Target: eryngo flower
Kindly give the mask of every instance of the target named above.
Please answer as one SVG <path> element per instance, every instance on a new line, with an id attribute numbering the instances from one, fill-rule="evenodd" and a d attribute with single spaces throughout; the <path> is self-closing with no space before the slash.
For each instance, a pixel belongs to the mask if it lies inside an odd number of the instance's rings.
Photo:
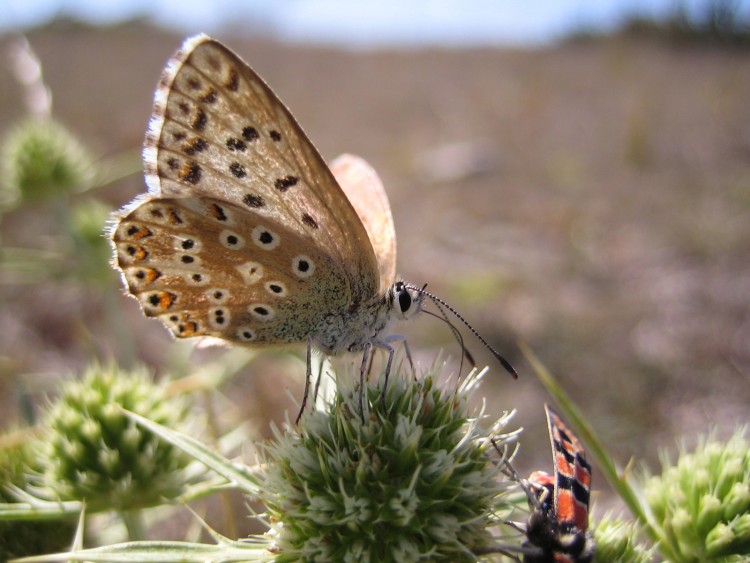
<path id="1" fill-rule="evenodd" d="M 726 442 L 722 442 L 711 436 L 701 438 L 692 453 L 682 449 L 675 464 L 671 464 L 665 456 L 662 475 L 650 477 L 645 486 L 645 496 L 652 512 L 655 525 L 661 529 L 661 534 L 683 561 L 720 561 L 744 560 L 750 550 L 750 449 L 743 427 Z"/>
<path id="2" fill-rule="evenodd" d="M 47 521 L 15 519 L 5 519 L 0 522 L 0 561 L 7 561 L 24 556 L 61 551 L 69 546 L 71 537 L 75 535 L 75 522 L 68 520 L 51 520 Z M 38 467 L 36 440 L 31 429 L 6 430 L 0 437 L 0 503 L 14 503 L 20 501 L 13 493 L 14 488 L 22 489 L 26 487 L 28 478 Z"/>
<path id="3" fill-rule="evenodd" d="M 90 181 L 93 169 L 91 157 L 76 138 L 63 126 L 50 118 L 28 118 L 15 127 L 3 142 L 1 165 L 4 191 L 0 193 L 0 203 L 13 204 L 18 200 L 25 201 L 37 201 L 62 196 L 83 187 Z"/>
<path id="4" fill-rule="evenodd" d="M 279 551 L 277 561 L 454 561 L 477 561 L 473 550 L 491 545 L 490 528 L 495 525 L 492 515 L 498 504 L 498 495 L 507 488 L 498 481 L 499 471 L 489 460 L 490 437 L 507 421 L 507 417 L 485 429 L 482 415 L 471 410 L 466 397 L 477 377 L 474 373 L 458 391 L 440 377 L 440 370 L 433 370 L 422 378 L 391 373 L 387 391 L 383 397 L 384 379 L 364 385 L 364 423 L 359 414 L 359 387 L 351 384 L 356 377 L 337 377 L 337 392 L 322 410 L 307 412 L 298 425 L 283 433 L 276 430 L 274 440 L 263 448 L 268 467 L 264 477 L 262 500 L 267 507 L 266 517 Z"/>
<path id="5" fill-rule="evenodd" d="M 178 450 L 127 418 L 120 407 L 137 413 L 168 427 L 179 428 L 185 417 L 185 401 L 168 396 L 163 385 L 155 384 L 144 370 L 124 371 L 112 366 L 92 365 L 80 379 L 67 380 L 62 386 L 60 397 L 50 406 L 46 419 L 43 482 L 51 495 L 62 500 L 85 500 L 89 511 L 108 509 L 128 510 L 160 503 L 179 494 L 184 484 L 183 469 L 189 459 Z"/>
<path id="6" fill-rule="evenodd" d="M 650 563 L 653 559 L 653 548 L 647 546 L 645 542 L 639 541 L 639 531 L 636 523 L 616 518 L 610 514 L 606 514 L 600 519 L 594 519 L 595 523 L 592 532 L 596 540 L 596 547 L 595 561 L 605 561 L 611 563 Z"/>

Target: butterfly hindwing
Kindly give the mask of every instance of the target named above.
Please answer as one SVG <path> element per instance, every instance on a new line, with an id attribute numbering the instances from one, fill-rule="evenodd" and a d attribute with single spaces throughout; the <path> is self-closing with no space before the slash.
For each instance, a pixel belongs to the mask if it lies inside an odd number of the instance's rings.
<path id="1" fill-rule="evenodd" d="M 342 271 L 333 259 L 320 249 L 308 248 L 303 255 L 299 250 L 303 242 L 300 235 L 271 220 L 262 218 L 224 201 L 205 197 L 149 198 L 122 217 L 113 234 L 118 262 L 130 292 L 137 297 L 146 315 L 161 319 L 177 337 L 211 336 L 239 342 L 260 344 L 302 341 L 319 327 L 329 307 L 335 309 L 345 306 L 348 295 Z M 294 315 L 295 323 L 280 322 L 290 315 Z"/>
<path id="2" fill-rule="evenodd" d="M 378 262 L 381 283 L 380 290 L 385 291 L 396 277 L 396 250 L 395 231 L 388 198 L 381 180 L 373 168 L 361 158 L 347 154 L 338 157 L 331 163 L 330 167 L 336 179 L 359 216 L 367 232 Z"/>

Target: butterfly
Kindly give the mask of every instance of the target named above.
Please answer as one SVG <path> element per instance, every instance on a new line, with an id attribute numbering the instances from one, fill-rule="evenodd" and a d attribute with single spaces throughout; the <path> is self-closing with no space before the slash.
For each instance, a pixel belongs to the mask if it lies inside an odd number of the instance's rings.
<path id="1" fill-rule="evenodd" d="M 554 463 L 554 476 L 540 470 L 532 473 L 528 480 L 530 487 L 529 499 L 532 509 L 526 528 L 527 545 L 537 549 L 525 552 L 524 563 L 590 563 L 593 559 L 596 547 L 593 536 L 588 529 L 588 513 L 592 470 L 585 458 L 585 451 L 578 439 L 549 406 L 545 405 Z"/>
<path id="2" fill-rule="evenodd" d="M 177 338 L 210 337 L 240 345 L 261 346 L 307 342 L 307 382 L 300 416 L 309 390 L 313 346 L 327 355 L 362 351 L 361 381 L 372 348 L 387 351 L 386 382 L 395 352 L 387 329 L 393 319 L 408 320 L 422 310 L 425 298 L 454 311 L 433 295 L 396 277 L 396 247 L 393 220 L 384 186 L 371 166 L 358 157 L 342 155 L 329 168 L 289 111 L 269 87 L 241 58 L 215 39 L 202 35 L 187 39 L 164 70 L 156 91 L 153 110 L 144 144 L 143 156 L 147 191 L 114 215 L 111 236 L 117 267 L 130 294 L 137 299 L 145 315 L 161 320 Z"/>

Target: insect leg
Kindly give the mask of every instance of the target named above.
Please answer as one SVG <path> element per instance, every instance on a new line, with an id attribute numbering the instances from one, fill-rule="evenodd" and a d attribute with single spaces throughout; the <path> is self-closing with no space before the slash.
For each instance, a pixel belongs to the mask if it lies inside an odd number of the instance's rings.
<path id="1" fill-rule="evenodd" d="M 306 374 L 304 394 L 298 415 L 295 421 L 296 426 L 299 422 L 305 409 L 306 404 L 309 394 L 311 378 L 312 378 L 312 337 L 308 337 L 308 343 L 306 359 Z M 316 386 L 316 395 L 317 393 L 317 384 Z"/>
<path id="2" fill-rule="evenodd" d="M 363 351 L 363 357 L 360 370 L 359 402 L 360 419 L 364 425 L 364 403 L 365 381 L 365 375 L 367 368 L 367 364 L 368 358 L 371 352 L 371 343 L 366 341 Z"/>

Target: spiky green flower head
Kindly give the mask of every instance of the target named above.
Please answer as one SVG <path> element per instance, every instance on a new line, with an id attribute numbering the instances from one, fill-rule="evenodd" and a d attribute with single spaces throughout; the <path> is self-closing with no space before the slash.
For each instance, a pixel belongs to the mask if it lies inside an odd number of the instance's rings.
<path id="1" fill-rule="evenodd" d="M 681 449 L 676 462 L 672 465 L 664 454 L 662 464 L 662 475 L 650 477 L 645 486 L 645 496 L 652 512 L 655 523 L 659 527 L 664 539 L 680 557 L 679 561 L 747 561 L 750 554 L 750 448 L 745 436 L 746 428 L 741 428 L 726 443 L 715 439 L 712 435 L 700 437 L 694 452 Z"/>
<path id="2" fill-rule="evenodd" d="M 92 170 L 92 159 L 76 138 L 63 126 L 49 118 L 28 118 L 15 127 L 4 141 L 1 153 L 1 167 L 3 174 L 3 190 L 0 194 L 0 204 L 11 205 L 18 201 L 33 202 L 62 196 L 84 186 L 90 181 Z"/>
<path id="3" fill-rule="evenodd" d="M 175 497 L 183 490 L 185 478 L 183 471 L 188 461 L 187 457 L 174 447 L 138 426 L 122 412 L 121 408 L 134 412 L 173 429 L 183 428 L 186 412 L 186 402 L 181 398 L 168 396 L 164 385 L 155 384 L 144 368 L 126 372 L 113 365 L 105 366 L 93 365 L 77 380 L 67 380 L 62 386 L 60 397 L 50 406 L 46 419 L 44 484 L 55 497 L 62 500 L 85 500 L 89 511 L 113 509 L 121 511 L 153 505 Z"/>
<path id="4" fill-rule="evenodd" d="M 274 439 L 262 449 L 266 464 L 261 499 L 267 507 L 266 517 L 272 528 L 270 533 L 278 547 L 277 561 L 348 561 L 367 562 L 390 561 L 477 561 L 473 551 L 491 544 L 490 528 L 495 524 L 493 508 L 499 504 L 497 496 L 508 487 L 498 481 L 499 471 L 489 460 L 490 435 L 502 439 L 498 430 L 510 419 L 510 415 L 483 429 L 484 415 L 469 408 L 468 396 L 478 379 L 477 373 L 469 376 L 460 389 L 441 376 L 441 369 L 433 369 L 425 377 L 416 379 L 409 369 L 403 375 L 391 372 L 386 393 L 383 397 L 384 378 L 364 386 L 364 423 L 359 412 L 360 391 L 354 375 L 337 378 L 335 394 L 321 410 L 308 411 L 297 426 L 284 433 L 276 430 Z"/>
<path id="5" fill-rule="evenodd" d="M 596 551 L 594 560 L 598 562 L 617 563 L 650 563 L 653 559 L 653 549 L 639 540 L 638 526 L 633 522 L 623 520 L 608 513 L 601 518 L 591 518 L 595 524 L 592 531 L 596 540 Z"/>
<path id="6" fill-rule="evenodd" d="M 55 521 L 48 521 L 12 519 L 2 519 L 0 523 L 0 561 L 6 561 L 24 556 L 61 551 L 69 546 L 75 531 L 75 522 L 63 520 Z M 36 469 L 38 464 L 37 445 L 33 430 L 26 428 L 6 431 L 0 435 L 0 502 L 5 503 L 19 502 L 12 492 L 13 488 L 23 489 L 27 483 L 27 476 Z"/>
<path id="7" fill-rule="evenodd" d="M 0 434 L 0 484 L 0 502 L 11 502 L 12 498 L 8 493 L 7 485 L 13 485 L 22 488 L 26 483 L 26 470 L 34 461 L 34 437 L 32 429 L 10 429 Z"/>

